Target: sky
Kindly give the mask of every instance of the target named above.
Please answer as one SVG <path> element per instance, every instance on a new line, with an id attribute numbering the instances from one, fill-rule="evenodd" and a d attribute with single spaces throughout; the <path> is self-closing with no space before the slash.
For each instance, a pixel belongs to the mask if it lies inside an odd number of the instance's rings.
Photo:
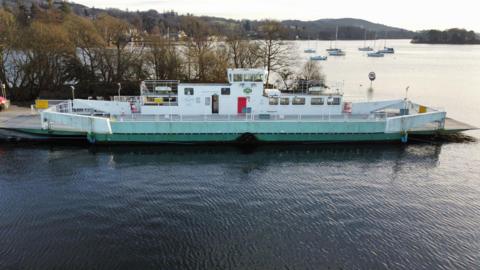
<path id="1" fill-rule="evenodd" d="M 130 0 L 76 0 L 72 1 L 91 7 L 102 8 L 110 7 L 133 11 L 154 9 L 160 12 L 172 10 L 182 14 L 189 13 L 196 15 L 206 15 L 237 19 L 276 19 L 281 20 L 288 19 L 311 20 L 326 18 L 358 18 L 388 25 L 412 30 L 460 28 L 464 28 L 480 32 L 480 0 L 439 0 L 435 1 L 429 0 L 329 0 L 322 1 L 318 0 L 219 0 L 140 0 L 136 1 Z"/>

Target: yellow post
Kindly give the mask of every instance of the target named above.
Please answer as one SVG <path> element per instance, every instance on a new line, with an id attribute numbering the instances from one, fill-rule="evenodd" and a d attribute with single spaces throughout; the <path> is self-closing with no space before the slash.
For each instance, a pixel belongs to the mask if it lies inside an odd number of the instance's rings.
<path id="1" fill-rule="evenodd" d="M 427 111 L 427 110 L 426 106 L 424 106 L 420 105 L 419 108 L 419 113 L 426 113 Z"/>
<path id="2" fill-rule="evenodd" d="M 42 100 L 38 99 L 36 100 L 35 101 L 35 108 L 38 109 L 48 109 L 49 105 L 49 104 L 48 100 Z"/>

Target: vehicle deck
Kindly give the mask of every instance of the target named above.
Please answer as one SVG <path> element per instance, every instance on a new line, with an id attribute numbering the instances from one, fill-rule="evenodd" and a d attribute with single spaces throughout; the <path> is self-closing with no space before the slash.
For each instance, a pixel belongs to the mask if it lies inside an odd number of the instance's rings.
<path id="1" fill-rule="evenodd" d="M 14 131 L 27 130 L 41 130 L 40 119 L 40 114 L 33 111 L 29 108 L 13 106 L 8 110 L 0 113 L 0 138 L 10 138 L 13 136 L 20 136 Z M 228 118 L 227 116 L 219 116 L 215 119 L 209 119 L 213 121 L 238 121 L 242 120 L 267 121 L 296 121 L 294 120 L 309 121 L 315 120 L 322 121 L 327 121 L 331 120 L 338 121 L 345 118 L 344 116 L 333 116 L 329 119 L 325 116 L 322 118 L 311 116 L 304 116 L 300 119 L 296 116 L 286 116 L 281 119 L 276 118 L 268 119 L 260 119 L 257 117 L 249 119 L 244 116 L 232 117 Z M 473 126 L 451 118 L 446 118 L 444 129 L 439 132 L 442 133 L 454 133 L 471 130 L 475 130 L 479 128 Z M 177 115 L 170 118 L 150 116 L 137 117 L 132 120 L 135 121 L 199 121 L 204 120 L 203 116 L 194 117 L 190 116 L 186 116 L 181 119 Z M 414 129 L 411 132 L 415 134 L 429 133 L 436 130 L 437 125 L 433 123 L 422 127 Z M 347 118 L 350 120 L 376 120 L 363 116 L 355 116 Z M 116 121 L 131 121 L 130 116 L 126 116 L 123 120 L 117 118 Z M 64 131 L 75 131 L 65 126 Z M 29 138 L 26 134 L 25 139 Z"/>

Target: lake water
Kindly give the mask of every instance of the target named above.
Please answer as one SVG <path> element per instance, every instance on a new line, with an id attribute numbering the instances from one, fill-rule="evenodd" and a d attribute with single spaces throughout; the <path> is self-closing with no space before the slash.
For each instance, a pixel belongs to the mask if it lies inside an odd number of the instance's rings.
<path id="1" fill-rule="evenodd" d="M 0 269 L 477 269 L 480 263 L 480 142 L 436 144 L 362 144 L 287 146 L 265 146 L 252 149 L 218 146 L 92 147 L 0 144 Z M 329 81 L 344 81 L 344 93 L 353 99 L 367 99 L 368 72 L 375 71 L 377 75 L 372 95 L 376 99 L 405 97 L 405 86 L 410 86 L 409 97 L 422 103 L 447 109 L 450 116 L 480 127 L 480 46 L 444 46 L 412 45 L 405 41 L 388 41 L 398 52 L 379 59 L 368 58 L 355 49 L 364 42 L 339 42 L 338 46 L 346 49 L 347 57 L 330 59 L 321 63 Z M 318 51 L 323 53 L 329 42 L 318 43 Z M 480 140 L 480 133 L 475 131 L 468 134 Z M 315 46 L 304 41 L 301 46 Z"/>

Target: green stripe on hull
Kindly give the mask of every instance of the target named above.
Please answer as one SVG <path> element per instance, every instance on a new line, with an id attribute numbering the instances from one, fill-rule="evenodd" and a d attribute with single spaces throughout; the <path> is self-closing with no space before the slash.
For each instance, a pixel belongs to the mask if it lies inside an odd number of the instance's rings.
<path id="1" fill-rule="evenodd" d="M 241 141 L 243 134 L 120 134 L 89 134 L 89 141 L 97 143 L 156 143 L 188 143 L 217 142 L 219 143 Z M 374 133 L 370 134 L 300 134 L 252 134 L 257 141 L 262 142 L 342 142 L 391 141 L 396 140 L 400 141 L 401 135 L 397 134 Z"/>
<path id="2" fill-rule="evenodd" d="M 261 142 L 343 142 L 366 141 L 383 141 L 400 140 L 401 134 L 384 134 L 385 122 L 381 121 L 347 122 L 327 122 L 263 121 L 247 122 L 235 121 L 227 122 L 219 121 L 217 122 L 111 122 L 113 134 L 90 134 L 88 139 L 92 142 L 145 143 L 190 143 L 213 142 L 229 142 L 249 140 L 255 140 Z"/>
<path id="3" fill-rule="evenodd" d="M 285 121 L 256 121 L 252 122 L 234 121 L 226 122 L 222 121 L 212 122 L 112 122 L 111 125 L 113 134 L 134 134 L 138 133 L 145 134 L 208 134 L 212 133 L 223 134 L 242 134 L 247 133 L 258 134 L 267 133 L 271 134 L 284 133 L 307 133 L 311 134 L 330 133 L 383 133 L 386 125 L 384 121 L 323 122 L 307 122 Z"/>
<path id="4" fill-rule="evenodd" d="M 364 134 L 257 134 L 255 135 L 259 141 L 270 142 L 280 142 L 284 141 L 289 142 L 346 142 L 371 141 L 385 141 L 400 140 L 401 134 L 372 133 L 371 133 Z"/>
<path id="5" fill-rule="evenodd" d="M 85 136 L 88 134 L 85 132 L 68 131 L 56 130 L 46 130 L 42 129 L 22 128 L 14 128 L 16 129 L 11 129 L 13 130 L 30 134 L 38 135 L 51 136 Z"/>

